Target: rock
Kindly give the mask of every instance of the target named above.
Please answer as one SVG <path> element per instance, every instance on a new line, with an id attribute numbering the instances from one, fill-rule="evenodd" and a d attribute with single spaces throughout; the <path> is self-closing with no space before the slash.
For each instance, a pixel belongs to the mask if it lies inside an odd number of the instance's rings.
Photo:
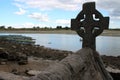
<path id="1" fill-rule="evenodd" d="M 120 80 L 120 73 L 114 73 L 110 72 L 110 73 L 114 80 Z"/>
<path id="2" fill-rule="evenodd" d="M 18 57 L 18 64 L 20 65 L 24 65 L 28 63 L 28 59 L 27 55 L 23 54 L 19 54 Z"/>
<path id="3" fill-rule="evenodd" d="M 112 75 L 110 76 L 112 76 L 114 80 L 120 80 L 120 69 L 117 69 L 116 67 L 116 69 L 109 66 L 105 69 Z"/>
<path id="4" fill-rule="evenodd" d="M 26 71 L 26 74 L 30 76 L 34 76 L 41 73 L 42 72 L 44 71 L 31 70 L 27 70 L 29 71 Z"/>
<path id="5" fill-rule="evenodd" d="M 115 57 L 117 56 L 109 56 L 103 55 L 101 56 L 105 65 L 116 69 L 120 69 L 120 57 L 119 56 Z"/>
<path id="6" fill-rule="evenodd" d="M 12 47 L 16 49 L 17 48 L 14 44 Z"/>
<path id="7" fill-rule="evenodd" d="M 5 59 L 0 59 L 0 64 L 3 65 L 7 64 L 7 60 Z"/>
<path id="8" fill-rule="evenodd" d="M 4 48 L 0 48 L 0 58 L 4 59 L 8 59 L 9 54 Z"/>
<path id="9" fill-rule="evenodd" d="M 92 49 L 86 48 L 84 48 L 79 51 L 69 56 L 68 56 L 59 62 L 54 65 L 52 65 L 46 69 L 35 76 L 32 77 L 28 80 L 113 80 L 111 76 L 109 74 L 105 69 L 102 62 L 100 57 L 98 53 L 91 50 Z M 95 56 L 94 58 L 95 54 L 97 54 L 96 57 Z M 35 73 L 37 73 L 36 71 Z"/>
<path id="10" fill-rule="evenodd" d="M 29 77 L 15 75 L 11 73 L 5 72 L 0 72 L 0 80 L 27 80 L 28 78 Z"/>
<path id="11" fill-rule="evenodd" d="M 19 73 L 17 69 L 14 69 L 10 72 L 16 75 L 19 75 Z"/>
<path id="12" fill-rule="evenodd" d="M 0 48 L 0 64 L 3 65 L 7 64 L 7 62 L 9 54 L 4 48 Z"/>
<path id="13" fill-rule="evenodd" d="M 105 69 L 109 72 L 116 73 L 120 73 L 120 70 L 118 69 L 113 69 L 113 68 L 109 66 Z"/>

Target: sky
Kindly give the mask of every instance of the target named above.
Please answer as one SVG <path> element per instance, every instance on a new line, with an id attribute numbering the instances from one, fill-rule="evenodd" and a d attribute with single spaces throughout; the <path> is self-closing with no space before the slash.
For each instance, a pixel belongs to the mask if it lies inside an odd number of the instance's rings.
<path id="1" fill-rule="evenodd" d="M 7 26 L 5 27 L 11 26 L 15 28 L 32 28 L 33 26 L 46 27 L 50 27 L 55 28 L 57 26 L 61 26 L 66 27 L 66 26 L 70 27 L 70 21 L 71 19 L 76 17 L 78 13 L 82 10 L 82 7 L 83 3 L 88 2 L 96 2 L 96 9 L 104 15 L 102 16 L 109 16 L 110 18 L 110 22 L 109 27 L 112 28 L 120 28 L 120 0 L 85 0 L 0 0 L 0 26 L 5 25 L 3 26 Z"/>

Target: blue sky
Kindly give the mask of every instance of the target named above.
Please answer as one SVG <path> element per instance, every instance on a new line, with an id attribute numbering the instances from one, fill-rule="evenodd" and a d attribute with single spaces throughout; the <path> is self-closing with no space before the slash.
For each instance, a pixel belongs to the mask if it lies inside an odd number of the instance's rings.
<path id="1" fill-rule="evenodd" d="M 70 26 L 70 20 L 71 18 L 75 18 L 77 14 L 81 11 L 82 5 L 82 4 L 86 2 L 94 1 L 96 2 L 97 10 L 99 10 L 103 15 L 104 16 L 110 16 L 110 28 L 120 28 L 120 8 L 120 1 L 118 0 L 103 0 L 105 1 L 97 0 L 0 0 L 0 11 L 1 9 L 0 16 L 0 23 L 1 27 L 3 25 L 7 27 L 10 26 L 18 28 L 29 28 L 34 26 L 45 27 L 55 27 L 60 25 L 64 27 L 66 26 Z"/>

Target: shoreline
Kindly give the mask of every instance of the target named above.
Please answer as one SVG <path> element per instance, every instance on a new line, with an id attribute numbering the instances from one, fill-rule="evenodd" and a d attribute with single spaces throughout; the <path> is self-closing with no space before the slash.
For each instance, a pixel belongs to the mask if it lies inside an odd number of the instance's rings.
<path id="1" fill-rule="evenodd" d="M 21 33 L 25 34 L 23 33 L 36 34 L 78 34 L 74 31 L 70 30 L 15 30 L 17 31 L 13 30 L 0 30 L 0 33 Z M 119 31 L 115 30 L 104 30 L 102 34 L 99 36 L 111 36 L 120 37 L 120 31 L 118 30 Z"/>

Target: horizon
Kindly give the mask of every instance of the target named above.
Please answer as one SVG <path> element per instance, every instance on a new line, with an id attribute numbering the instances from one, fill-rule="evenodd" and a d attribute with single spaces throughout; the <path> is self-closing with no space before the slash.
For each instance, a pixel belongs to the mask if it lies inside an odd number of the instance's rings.
<path id="1" fill-rule="evenodd" d="M 1 5 L 0 6 L 1 13 L 0 18 L 0 26 L 4 26 L 3 25 L 7 27 L 12 26 L 14 28 L 32 28 L 34 26 L 39 26 L 40 28 L 45 27 L 49 27 L 56 28 L 56 26 L 61 26 L 66 27 L 66 26 L 70 27 L 70 21 L 71 19 L 76 17 L 78 13 L 82 10 L 82 7 L 83 3 L 87 2 L 91 2 L 92 1 L 96 2 L 96 9 L 104 15 L 102 16 L 108 16 L 110 17 L 110 21 L 109 28 L 118 28 L 118 29 L 120 28 L 119 24 L 120 26 L 119 20 L 120 22 L 120 9 L 119 11 L 120 5 L 120 1 L 116 0 L 112 0 L 110 1 L 106 0 L 102 2 L 101 0 L 69 0 L 71 1 L 63 0 L 28 0 L 0 0 Z"/>

